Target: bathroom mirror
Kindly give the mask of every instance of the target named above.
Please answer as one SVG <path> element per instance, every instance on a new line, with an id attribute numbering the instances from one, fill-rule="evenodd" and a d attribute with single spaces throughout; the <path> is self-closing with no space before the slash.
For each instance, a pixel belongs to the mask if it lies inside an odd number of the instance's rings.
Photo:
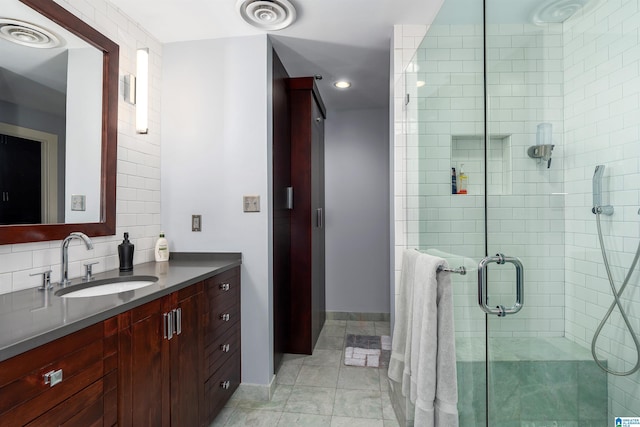
<path id="1" fill-rule="evenodd" d="M 41 104 L 36 106 L 42 109 L 46 100 L 53 99 L 52 105 L 58 104 L 64 118 L 61 131 L 43 132 L 37 120 L 26 116 L 34 106 L 20 107 L 20 120 L 16 119 L 17 114 L 0 109 L 0 135 L 0 143 L 5 144 L 9 137 L 17 137 L 19 142 L 26 140 L 42 141 L 41 134 L 51 134 L 56 141 L 52 144 L 37 143 L 31 151 L 40 152 L 41 156 L 36 168 L 19 167 L 7 175 L 8 167 L 0 163 L 0 182 L 34 180 L 58 196 L 41 196 L 40 207 L 42 214 L 38 219 L 15 217 L 13 221 L 3 221 L 0 227 L 0 244 L 19 243 L 62 239 L 73 231 L 81 231 L 91 236 L 115 235 L 116 166 L 119 46 L 52 0 L 10 0 L 0 12 L 1 33 L 9 33 L 14 20 L 37 25 L 61 40 L 64 45 L 54 57 L 40 60 L 39 66 L 31 66 L 32 72 L 16 71 L 4 62 L 9 55 L 0 55 L 0 84 L 3 93 L 14 92 L 27 80 L 35 81 L 31 91 L 37 94 L 33 99 Z M 35 51 L 52 50 L 21 46 L 1 39 L 0 43 L 12 45 L 13 52 L 28 52 L 23 55 L 13 54 L 10 63 L 28 61 Z M 36 39 L 40 37 L 28 29 L 17 29 L 18 39 Z M 1 189 L 0 210 L 8 211 L 5 202 L 16 193 Z M 61 91 L 55 85 L 55 81 L 66 89 L 61 96 L 47 96 Z M 47 153 L 51 146 L 61 147 L 58 153 Z M 27 99 L 28 95 L 17 95 L 14 99 Z M 23 16 L 9 16 L 13 13 L 25 12 Z M 30 131 L 36 131 L 36 136 L 32 137 Z M 17 144 L 22 152 L 24 145 Z"/>

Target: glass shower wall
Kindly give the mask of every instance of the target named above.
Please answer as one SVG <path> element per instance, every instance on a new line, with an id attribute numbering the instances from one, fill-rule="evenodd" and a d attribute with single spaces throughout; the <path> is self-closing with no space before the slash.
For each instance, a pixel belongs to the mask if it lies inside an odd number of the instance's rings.
<path id="1" fill-rule="evenodd" d="M 588 352 L 593 334 L 613 299 L 600 252 L 592 206 L 592 177 L 596 164 L 606 164 L 603 186 L 603 202 L 614 206 L 615 214 L 602 219 L 602 230 L 618 288 L 634 256 L 640 236 L 640 8 L 638 0 L 590 0 L 563 22 L 544 22 L 539 12 L 554 2 L 486 0 L 486 26 L 480 0 L 446 0 L 405 73 L 404 134 L 406 138 L 405 204 L 407 245 L 447 258 L 451 267 L 467 266 L 471 274 L 453 277 L 457 352 L 460 389 L 460 423 L 467 426 L 495 425 L 555 421 L 603 425 L 616 416 L 640 416 L 640 372 L 624 377 L 605 375 L 597 369 Z M 485 317 L 477 306 L 475 264 L 485 256 L 499 252 L 519 257 L 525 265 L 525 306 L 519 314 L 507 318 Z M 597 344 L 597 354 L 616 370 L 630 369 L 636 363 L 635 347 L 619 313 L 615 309 Z M 514 272 L 507 268 L 490 268 L 488 278 L 492 305 L 512 305 Z M 640 272 L 633 275 L 622 300 L 633 324 L 640 328 Z M 467 177 L 467 194 L 452 194 L 452 167 L 459 187 L 461 167 Z M 489 355 L 488 385 L 485 378 L 485 356 Z M 485 390 L 489 390 L 489 409 L 485 408 Z M 549 163 L 549 149 L 541 144 L 554 144 Z M 550 401 L 559 411 L 549 412 Z"/>
<path id="2" fill-rule="evenodd" d="M 486 426 L 485 319 L 483 312 L 477 306 L 477 288 L 476 269 L 478 261 L 485 257 L 484 184 L 484 102 L 482 2 L 446 1 L 436 20 L 430 27 L 405 73 L 405 92 L 408 96 L 404 110 L 407 150 L 406 177 L 408 241 L 410 246 L 447 259 L 451 268 L 466 267 L 468 275 L 452 274 L 455 319 L 460 425 L 472 427 Z M 456 169 L 456 182 L 462 167 L 468 177 L 467 194 L 453 194 L 452 169 Z"/>

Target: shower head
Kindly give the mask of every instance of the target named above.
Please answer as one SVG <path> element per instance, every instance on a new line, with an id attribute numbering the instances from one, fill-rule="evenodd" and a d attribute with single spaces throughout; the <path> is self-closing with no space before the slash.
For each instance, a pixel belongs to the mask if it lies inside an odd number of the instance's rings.
<path id="1" fill-rule="evenodd" d="M 592 182 L 593 204 L 592 212 L 595 214 L 600 213 L 598 214 L 613 215 L 613 206 L 609 205 L 603 206 L 602 203 L 602 180 L 605 168 L 605 165 L 597 165 L 595 169 Z"/>

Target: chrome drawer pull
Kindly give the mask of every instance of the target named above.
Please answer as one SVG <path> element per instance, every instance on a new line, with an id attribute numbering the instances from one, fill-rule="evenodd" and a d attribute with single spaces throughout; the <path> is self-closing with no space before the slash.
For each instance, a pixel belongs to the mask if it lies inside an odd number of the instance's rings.
<path id="1" fill-rule="evenodd" d="M 220 315 L 220 319 L 226 322 L 230 320 L 230 315 L 229 313 L 225 313 Z"/>
<path id="2" fill-rule="evenodd" d="M 182 331 L 182 312 L 181 308 L 178 308 L 171 311 L 174 313 L 175 335 L 180 335 Z"/>
<path id="3" fill-rule="evenodd" d="M 220 387 L 225 390 L 230 388 L 230 381 L 227 380 L 220 383 Z"/>
<path id="4" fill-rule="evenodd" d="M 55 371 L 51 371 L 43 375 L 44 379 L 44 384 L 49 386 L 52 387 L 56 385 L 61 382 L 62 382 L 63 378 L 63 370 L 62 369 Z"/>
<path id="5" fill-rule="evenodd" d="M 222 344 L 224 345 L 220 345 L 220 350 L 224 352 L 229 352 L 230 350 L 230 344 Z"/>
<path id="6" fill-rule="evenodd" d="M 219 285 L 219 289 L 223 291 L 229 291 L 230 289 L 230 284 L 228 283 L 223 283 Z"/>
<path id="7" fill-rule="evenodd" d="M 163 314 L 164 326 L 164 336 L 167 340 L 171 340 L 172 339 L 175 332 L 176 332 L 174 328 L 174 313 L 175 312 L 171 311 Z"/>

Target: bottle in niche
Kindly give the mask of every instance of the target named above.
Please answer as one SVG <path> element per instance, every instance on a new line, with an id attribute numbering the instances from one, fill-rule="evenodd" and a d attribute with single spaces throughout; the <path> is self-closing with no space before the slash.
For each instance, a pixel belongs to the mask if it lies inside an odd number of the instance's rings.
<path id="1" fill-rule="evenodd" d="M 169 261 L 169 247 L 168 242 L 165 236 L 164 232 L 161 232 L 155 246 L 155 261 L 160 262 Z"/>
<path id="2" fill-rule="evenodd" d="M 463 168 L 465 164 L 461 164 L 460 167 L 460 173 L 458 179 L 457 185 L 458 189 L 458 194 L 467 194 L 468 177 L 464 172 Z"/>
<path id="3" fill-rule="evenodd" d="M 452 189 L 452 194 L 457 194 L 457 180 L 456 171 L 455 167 L 452 167 L 451 170 Z"/>
<path id="4" fill-rule="evenodd" d="M 129 233 L 125 232 L 123 242 L 118 246 L 119 264 L 119 271 L 129 271 L 133 270 L 133 264 L 134 246 L 129 240 Z"/>

